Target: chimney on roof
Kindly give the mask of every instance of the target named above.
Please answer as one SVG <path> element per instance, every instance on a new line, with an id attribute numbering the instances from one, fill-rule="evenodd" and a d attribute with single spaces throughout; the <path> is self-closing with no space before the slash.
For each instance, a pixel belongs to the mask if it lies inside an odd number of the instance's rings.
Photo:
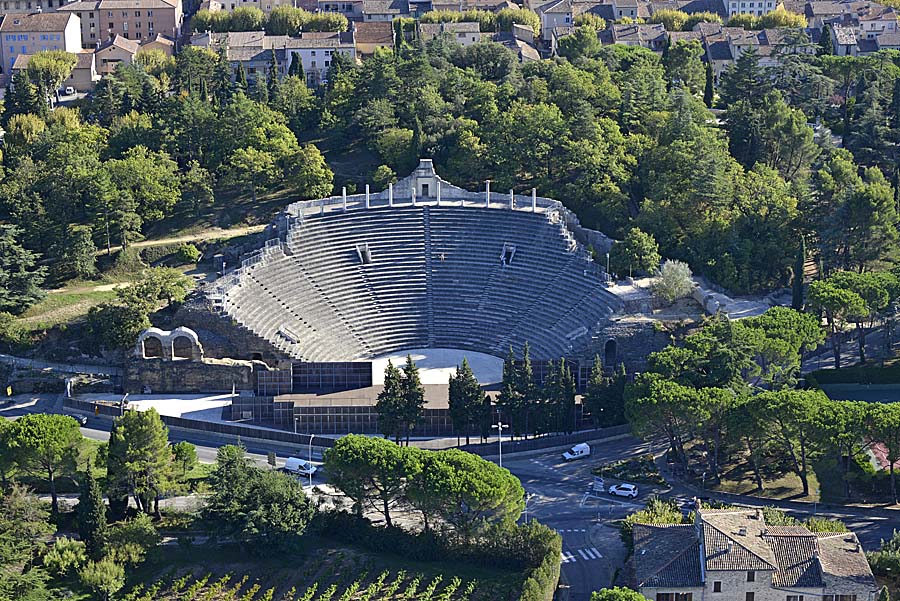
<path id="1" fill-rule="evenodd" d="M 763 513 L 761 509 L 756 509 L 755 515 L 755 519 L 760 520 L 758 521 L 763 521 Z"/>
<path id="2" fill-rule="evenodd" d="M 742 536 L 746 536 L 747 535 L 747 531 L 746 527 L 740 527 L 738 531 L 738 535 Z"/>

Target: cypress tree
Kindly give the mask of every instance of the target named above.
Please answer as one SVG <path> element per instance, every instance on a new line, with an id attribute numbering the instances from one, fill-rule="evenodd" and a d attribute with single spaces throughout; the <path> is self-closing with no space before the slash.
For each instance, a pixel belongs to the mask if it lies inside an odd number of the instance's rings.
<path id="1" fill-rule="evenodd" d="M 291 52 L 291 63 L 289 69 L 289 75 L 299 78 L 305 82 L 304 71 L 303 67 L 302 60 L 298 52 Z"/>
<path id="2" fill-rule="evenodd" d="M 806 253 L 805 239 L 801 234 L 800 241 L 800 245 L 793 269 L 792 296 L 792 308 L 797 311 L 802 311 L 804 303 L 804 280 L 804 268 Z"/>
<path id="3" fill-rule="evenodd" d="M 834 48 L 831 33 L 831 28 L 830 24 L 824 24 L 821 30 L 820 39 L 817 51 L 818 56 L 834 55 Z"/>
<path id="4" fill-rule="evenodd" d="M 513 350 L 510 345 L 508 354 L 504 362 L 501 389 L 497 399 L 498 413 L 502 408 L 505 412 L 508 420 L 511 424 L 513 429 L 512 434 L 517 436 L 521 435 L 521 431 L 516 429 L 519 422 L 514 416 L 520 414 L 521 405 L 520 380 Z"/>
<path id="5" fill-rule="evenodd" d="M 268 76 L 268 96 L 270 99 L 275 97 L 279 81 L 278 69 L 276 56 L 274 50 L 272 50 Z"/>
<path id="6" fill-rule="evenodd" d="M 200 97 L 204 102 L 208 102 L 209 100 L 208 84 L 205 78 L 201 78 L 200 81 L 199 93 Z"/>
<path id="7" fill-rule="evenodd" d="M 703 103 L 710 109 L 712 106 L 714 95 L 714 76 L 711 63 L 707 62 L 706 65 L 705 74 L 706 78 L 703 96 Z"/>
<path id="8" fill-rule="evenodd" d="M 450 375 L 449 388 L 449 410 L 457 432 L 464 428 L 466 439 L 466 444 L 469 444 L 472 427 L 479 422 L 486 396 L 466 359 L 464 358 L 455 375 Z"/>
<path id="9" fill-rule="evenodd" d="M 385 369 L 383 389 L 378 395 L 375 409 L 378 416 L 378 426 L 381 433 L 387 438 L 393 436 L 396 442 L 400 443 L 401 424 L 402 420 L 401 411 L 403 396 L 403 389 L 402 376 L 399 369 L 389 360 Z"/>
<path id="10" fill-rule="evenodd" d="M 246 73 L 242 63 L 239 63 L 236 81 L 236 91 L 246 93 L 248 89 L 248 83 Z"/>
<path id="11" fill-rule="evenodd" d="M 559 368 L 560 418 L 562 422 L 560 429 L 569 433 L 573 432 L 576 428 L 576 384 L 574 376 L 564 357 L 559 362 Z"/>
<path id="12" fill-rule="evenodd" d="M 108 529 L 106 513 L 106 507 L 99 484 L 93 476 L 90 468 L 88 468 L 82 487 L 78 503 L 75 509 L 76 517 L 76 528 L 89 556 L 95 560 L 99 560 L 103 556 L 108 534 Z"/>
<path id="13" fill-rule="evenodd" d="M 402 382 L 402 422 L 405 428 L 407 447 L 409 443 L 410 433 L 424 412 L 424 388 L 421 381 L 418 368 L 408 353 L 406 363 L 403 369 L 404 375 Z"/>

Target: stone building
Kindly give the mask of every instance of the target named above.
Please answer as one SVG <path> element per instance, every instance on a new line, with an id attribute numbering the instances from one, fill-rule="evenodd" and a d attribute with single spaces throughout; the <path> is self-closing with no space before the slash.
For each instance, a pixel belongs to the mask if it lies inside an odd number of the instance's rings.
<path id="1" fill-rule="evenodd" d="M 32 55 L 42 51 L 61 50 L 72 53 L 78 53 L 81 49 L 79 32 L 80 28 L 79 18 L 75 15 L 63 13 L 35 13 L 33 14 L 8 14 L 3 16 L 0 25 L 0 63 L 4 76 L 1 83 L 6 86 L 6 81 L 19 54 Z"/>
<path id="2" fill-rule="evenodd" d="M 768 526 L 761 510 L 751 509 L 698 510 L 693 525 L 635 525 L 633 563 L 636 588 L 647 598 L 656 601 L 874 601 L 879 590 L 867 560 L 854 533 L 814 533 L 802 526 Z"/>

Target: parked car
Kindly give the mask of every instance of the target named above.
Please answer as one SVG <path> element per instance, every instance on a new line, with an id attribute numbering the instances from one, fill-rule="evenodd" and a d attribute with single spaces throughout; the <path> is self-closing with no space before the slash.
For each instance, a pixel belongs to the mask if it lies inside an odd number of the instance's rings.
<path id="1" fill-rule="evenodd" d="M 565 461 L 570 461 L 582 458 L 587 457 L 591 454 L 590 446 L 586 443 L 578 443 L 569 450 L 562 454 L 562 459 Z"/>
<path id="2" fill-rule="evenodd" d="M 634 498 L 638 497 L 638 489 L 635 484 L 621 483 L 612 486 L 607 490 L 610 495 L 623 497 Z"/>
<path id="3" fill-rule="evenodd" d="M 298 475 L 309 476 L 313 475 L 317 470 L 316 466 L 305 460 L 293 457 L 286 458 L 286 460 L 284 468 L 287 472 Z"/>
<path id="4" fill-rule="evenodd" d="M 64 414 L 74 419 L 78 422 L 81 427 L 87 425 L 88 419 L 86 416 L 78 414 Z"/>

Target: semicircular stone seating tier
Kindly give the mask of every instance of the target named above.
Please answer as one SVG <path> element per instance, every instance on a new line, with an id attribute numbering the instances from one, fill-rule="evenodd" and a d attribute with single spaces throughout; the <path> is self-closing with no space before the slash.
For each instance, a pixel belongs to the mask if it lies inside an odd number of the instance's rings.
<path id="1" fill-rule="evenodd" d="M 295 225 L 286 247 L 272 254 L 268 260 L 245 269 L 238 285 L 229 289 L 222 307 L 233 319 L 293 358 L 310 361 L 343 361 L 368 358 L 407 348 L 453 348 L 504 356 L 511 345 L 518 351 L 527 340 L 535 358 L 552 359 L 569 354 L 576 339 L 587 335 L 598 322 L 609 317 L 620 304 L 589 266 L 586 252 L 574 243 L 564 225 L 550 221 L 548 214 L 483 208 L 421 205 L 338 212 L 306 217 Z"/>

